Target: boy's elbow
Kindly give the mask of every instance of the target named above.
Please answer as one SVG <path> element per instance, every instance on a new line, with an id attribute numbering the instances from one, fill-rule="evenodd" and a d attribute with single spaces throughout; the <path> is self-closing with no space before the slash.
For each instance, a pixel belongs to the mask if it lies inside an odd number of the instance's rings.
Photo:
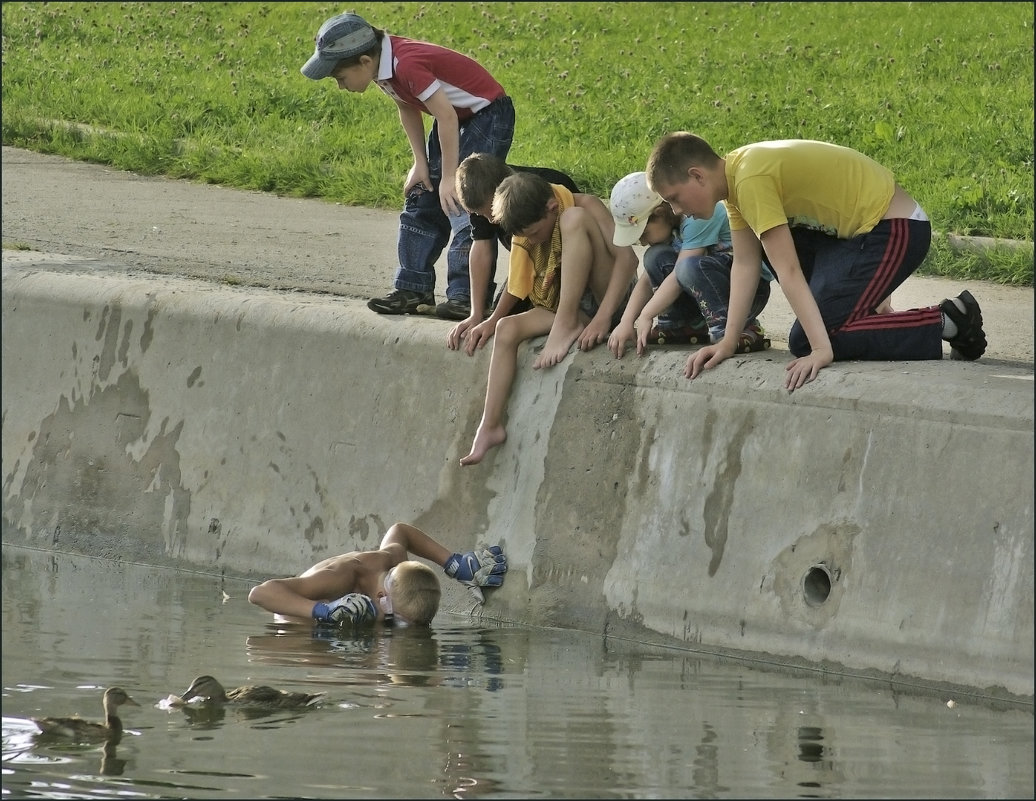
<path id="1" fill-rule="evenodd" d="M 263 583 L 252 587 L 248 594 L 248 599 L 249 603 L 259 606 L 264 607 L 264 603 L 266 595 L 268 581 Z"/>

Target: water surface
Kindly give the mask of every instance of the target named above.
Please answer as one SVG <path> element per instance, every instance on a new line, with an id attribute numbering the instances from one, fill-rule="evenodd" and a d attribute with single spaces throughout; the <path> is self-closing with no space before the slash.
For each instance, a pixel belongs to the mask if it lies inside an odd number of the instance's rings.
<path id="1" fill-rule="evenodd" d="M 3 546 L 3 795 L 10 797 L 79 798 L 733 798 L 762 797 L 1031 798 L 1033 794 L 1033 718 L 1031 706 L 991 706 L 975 698 L 951 699 L 822 674 L 791 674 L 754 664 L 615 641 L 571 631 L 498 626 L 440 613 L 430 629 L 377 630 L 357 636 L 323 636 L 309 627 L 274 626 L 270 616 L 247 603 L 249 584 L 216 576 Z M 260 682 L 284 689 L 326 693 L 325 703 L 313 709 L 190 715 L 157 705 L 206 672 L 230 686 Z M 142 705 L 125 709 L 126 734 L 115 747 L 36 744 L 29 716 L 78 713 L 99 720 L 103 687 L 119 684 Z"/>

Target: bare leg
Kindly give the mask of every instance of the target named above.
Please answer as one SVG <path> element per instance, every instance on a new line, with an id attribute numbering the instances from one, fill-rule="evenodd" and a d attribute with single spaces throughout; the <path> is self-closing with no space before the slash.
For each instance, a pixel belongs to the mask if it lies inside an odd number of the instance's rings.
<path id="1" fill-rule="evenodd" d="M 500 319 L 496 326 L 493 349 L 490 362 L 484 411 L 469 453 L 460 459 L 460 465 L 465 466 L 479 463 L 489 450 L 505 442 L 507 437 L 503 419 L 516 371 L 518 346 L 524 341 L 548 332 L 555 317 L 554 313 L 542 308 L 534 308 L 528 311 Z"/>
<path id="2" fill-rule="evenodd" d="M 611 330 L 611 314 L 602 311 L 590 321 L 580 309 L 580 301 L 587 288 L 591 291 L 598 304 L 602 303 L 616 273 L 616 262 L 600 226 L 589 211 L 579 207 L 566 210 L 561 217 L 562 250 L 561 285 L 557 314 L 546 344 L 534 365 L 535 369 L 554 366 L 563 360 L 576 340 L 581 340 L 580 348 L 586 351 L 606 340 Z M 635 275 L 632 271 L 623 281 L 616 277 L 617 291 L 625 289 Z M 590 338 L 592 344 L 581 341 Z"/>
<path id="3" fill-rule="evenodd" d="M 546 343 L 533 365 L 534 369 L 554 366 L 562 361 L 586 324 L 586 316 L 580 314 L 579 303 L 583 293 L 587 287 L 594 256 L 590 227 L 597 229 L 597 224 L 585 210 L 580 208 L 570 208 L 561 215 L 562 250 L 560 275 L 561 287 L 557 312 Z"/>

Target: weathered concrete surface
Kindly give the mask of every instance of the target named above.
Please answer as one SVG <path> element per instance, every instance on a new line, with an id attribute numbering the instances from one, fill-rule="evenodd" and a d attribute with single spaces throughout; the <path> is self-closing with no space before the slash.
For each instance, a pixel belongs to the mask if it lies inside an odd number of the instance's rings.
<path id="1" fill-rule="evenodd" d="M 354 300 L 227 288 L 185 279 L 48 271 L 43 266 L 6 266 L 3 275 L 3 516 L 5 541 L 259 576 L 289 574 L 330 553 L 374 546 L 391 521 L 410 520 L 459 550 L 482 538 L 505 545 L 512 566 L 505 587 L 492 594 L 484 614 L 502 620 L 562 626 L 908 680 L 973 688 L 995 696 L 1031 697 L 1033 677 L 1033 401 L 1030 369 L 995 364 L 946 362 L 853 364 L 789 396 L 781 387 L 780 352 L 741 358 L 692 383 L 678 374 L 686 351 L 658 349 L 645 358 L 616 361 L 604 350 L 574 355 L 552 372 L 531 373 L 531 349 L 524 352 L 509 414 L 510 440 L 480 466 L 458 467 L 480 414 L 488 352 L 467 360 L 444 352 L 439 327 L 370 314 Z M 447 606 L 462 610 L 467 599 L 451 581 Z"/>
<path id="2" fill-rule="evenodd" d="M 991 346 L 980 363 L 840 363 L 791 396 L 781 389 L 789 313 L 778 290 L 761 318 L 776 346 L 688 383 L 679 372 L 687 351 L 661 348 L 616 362 L 605 350 L 573 355 L 553 371 L 531 371 L 531 350 L 523 353 L 510 410 L 510 440 L 481 465 L 460 469 L 481 410 L 489 352 L 470 358 L 444 349 L 448 322 L 372 315 L 361 300 L 391 286 L 396 214 L 138 176 L 4 147 L 3 151 L 3 242 L 36 250 L 3 253 L 3 541 L 156 563 L 169 562 L 256 578 L 295 573 L 326 554 L 374 546 L 391 521 L 414 522 L 458 550 L 482 538 L 505 545 L 513 567 L 504 588 L 490 595 L 484 614 L 497 619 L 563 626 L 769 660 L 1032 699 L 1033 675 L 1033 291 L 969 284 L 984 312 Z M 895 292 L 896 307 L 927 305 L 966 288 L 956 282 L 917 278 Z M 446 580 L 446 608 L 463 611 L 471 605 L 457 584 Z"/>

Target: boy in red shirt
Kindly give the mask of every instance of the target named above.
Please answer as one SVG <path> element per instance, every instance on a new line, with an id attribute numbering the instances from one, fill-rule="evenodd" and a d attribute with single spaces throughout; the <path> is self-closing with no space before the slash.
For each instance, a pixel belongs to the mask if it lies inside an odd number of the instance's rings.
<path id="1" fill-rule="evenodd" d="M 340 89 L 361 94 L 373 82 L 395 101 L 414 159 L 404 184 L 405 206 L 400 218 L 397 250 L 399 261 L 392 294 L 369 300 L 368 307 L 381 314 L 412 314 L 434 305 L 435 263 L 448 243 L 446 302 L 434 307 L 439 318 L 464 321 L 471 313 L 468 259 L 472 241 L 469 216 L 456 196 L 455 175 L 459 162 L 472 153 L 483 152 L 507 158 L 516 124 L 513 104 L 501 85 L 476 60 L 445 47 L 386 33 L 351 12 L 329 18 L 317 32 L 315 52 L 300 70 L 310 79 L 334 78 Z M 425 146 L 423 114 L 431 115 L 434 121 Z"/>

